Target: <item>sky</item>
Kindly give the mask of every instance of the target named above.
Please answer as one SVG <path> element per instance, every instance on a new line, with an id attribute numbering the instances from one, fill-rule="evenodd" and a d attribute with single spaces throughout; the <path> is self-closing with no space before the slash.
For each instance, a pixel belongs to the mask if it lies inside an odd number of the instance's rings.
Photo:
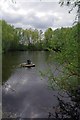
<path id="1" fill-rule="evenodd" d="M 9 0 L 0 0 L 0 19 L 3 19 L 9 23 L 15 26 L 16 27 L 20 27 L 24 29 L 29 29 L 29 28 L 46 30 L 46 29 L 51 27 L 52 29 L 56 29 L 62 27 L 68 27 L 72 26 L 73 23 L 75 19 L 76 13 L 76 9 L 75 9 L 69 14 L 68 12 L 70 9 L 71 8 L 66 6 L 62 7 L 60 6 L 59 1 L 59 0 L 14 0 L 14 2 L 14 3 Z M 16 4 L 15 2 L 16 1 Z"/>

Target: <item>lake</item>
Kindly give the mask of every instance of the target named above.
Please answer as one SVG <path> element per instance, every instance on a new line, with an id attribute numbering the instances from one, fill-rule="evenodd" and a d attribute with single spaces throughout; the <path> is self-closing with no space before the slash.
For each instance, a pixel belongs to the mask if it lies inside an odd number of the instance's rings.
<path id="1" fill-rule="evenodd" d="M 50 65 L 50 57 L 53 53 L 48 52 L 50 51 L 43 52 L 45 51 L 27 51 L 25 52 L 11 52 L 3 54 L 2 65 L 2 78 L 3 82 L 2 95 L 3 118 L 9 118 L 7 117 L 18 118 L 16 117 L 25 118 L 46 118 L 48 117 L 48 113 L 53 110 L 52 107 L 57 105 L 58 103 L 57 98 L 53 95 L 57 94 L 57 91 L 54 91 L 48 87 L 48 84 L 47 77 L 42 79 L 42 76 L 40 75 L 40 71 L 46 71 L 49 69 Z M 35 65 L 35 67 L 31 68 L 20 68 L 18 65 L 27 61 L 27 59 L 31 59 L 31 60 Z M 57 64 L 56 62 L 52 62 L 51 65 L 53 72 L 55 69 Z M 58 73 L 56 70 L 55 75 L 59 74 Z"/>

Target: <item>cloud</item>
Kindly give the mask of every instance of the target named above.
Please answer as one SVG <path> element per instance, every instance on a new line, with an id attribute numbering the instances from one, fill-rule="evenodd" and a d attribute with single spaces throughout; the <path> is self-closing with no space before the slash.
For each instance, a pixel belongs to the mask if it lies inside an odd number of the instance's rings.
<path id="1" fill-rule="evenodd" d="M 2 2 L 0 5 L 1 9 L 2 17 L 4 19 L 9 23 L 14 25 L 16 27 L 30 28 L 29 27 L 40 29 L 44 29 L 42 30 L 49 28 L 47 27 L 55 28 L 67 26 L 71 26 L 75 17 L 76 13 L 76 10 L 73 11 L 72 14 L 69 14 L 68 12 L 69 8 L 67 7 L 59 7 L 61 6 L 57 3 L 59 2 L 26 2 L 25 0 L 22 2 L 21 0 L 17 0 L 17 3 L 15 4 L 9 2 L 5 2 L 2 6 Z"/>

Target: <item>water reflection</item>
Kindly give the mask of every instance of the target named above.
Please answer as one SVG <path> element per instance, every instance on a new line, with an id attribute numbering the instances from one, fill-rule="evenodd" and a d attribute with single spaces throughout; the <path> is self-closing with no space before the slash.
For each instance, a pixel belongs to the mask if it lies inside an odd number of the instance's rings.
<path id="1" fill-rule="evenodd" d="M 3 113 L 4 111 L 3 117 L 12 117 L 10 116 L 25 118 L 47 118 L 49 110 L 52 106 L 57 104 L 57 100 L 55 96 L 52 95 L 57 93 L 55 92 L 57 91 L 53 91 L 49 89 L 47 85 L 47 79 L 41 80 L 41 76 L 39 76 L 39 71 L 42 70 L 42 71 L 48 69 L 48 62 L 47 60 L 49 56 L 49 52 L 48 54 L 44 52 L 22 52 L 20 53 L 10 53 L 6 55 L 2 58 L 4 58 L 3 72 L 5 76 L 5 79 L 3 76 L 3 82 L 4 80 L 4 79 L 8 81 L 3 85 L 3 105 Z M 32 60 L 33 63 L 37 66 L 31 69 L 20 68 L 16 67 L 19 64 L 26 61 L 27 58 Z M 7 78 L 5 74 L 7 74 L 8 74 L 8 77 Z M 7 60 L 5 64 L 5 62 L 7 56 Z M 15 66 L 14 70 L 13 67 L 13 66 Z M 11 73 L 9 74 L 8 73 L 8 72 Z M 5 68 L 6 66 L 6 70 Z M 12 72 L 10 71 L 12 70 Z M 6 72 L 7 71 L 8 71 L 7 73 Z M 9 61 L 11 62 L 8 62 Z"/>

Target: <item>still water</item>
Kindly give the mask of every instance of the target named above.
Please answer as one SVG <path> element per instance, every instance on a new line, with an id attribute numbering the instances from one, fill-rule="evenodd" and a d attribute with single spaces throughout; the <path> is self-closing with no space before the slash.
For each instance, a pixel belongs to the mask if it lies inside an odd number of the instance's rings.
<path id="1" fill-rule="evenodd" d="M 57 105 L 57 100 L 54 94 L 56 94 L 56 91 L 51 90 L 48 86 L 48 84 L 47 79 L 41 79 L 40 71 L 45 71 L 50 68 L 49 62 L 50 64 L 49 58 L 52 53 L 48 52 L 29 51 L 25 52 L 13 52 L 7 53 L 3 55 L 2 72 L 3 87 L 2 92 L 3 104 L 2 102 L 3 110 L 3 117 L 10 117 L 14 118 L 18 117 L 23 118 L 47 118 L 50 111 L 52 111 L 52 107 L 56 105 Z M 22 68 L 18 67 L 19 64 L 27 61 L 27 59 L 31 59 L 31 60 L 35 65 L 35 67 L 31 68 Z M 55 63 L 51 66 L 53 66 L 53 71 L 57 63 Z"/>

